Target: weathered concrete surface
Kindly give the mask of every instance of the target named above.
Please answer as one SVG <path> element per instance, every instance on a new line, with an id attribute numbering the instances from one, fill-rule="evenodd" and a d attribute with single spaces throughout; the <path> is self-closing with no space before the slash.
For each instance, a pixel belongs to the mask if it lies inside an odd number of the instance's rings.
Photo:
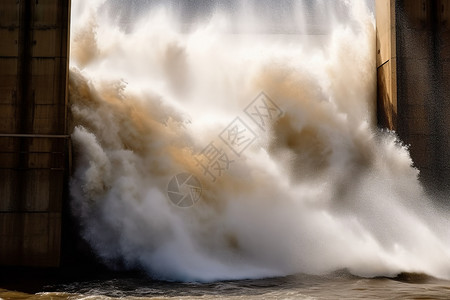
<path id="1" fill-rule="evenodd" d="M 377 30 L 378 115 L 379 125 L 396 131 L 402 140 L 409 145 L 414 164 L 421 172 L 421 179 L 426 185 L 430 192 L 446 192 L 450 191 L 450 47 L 450 0 L 376 0 Z"/>
<path id="2" fill-rule="evenodd" d="M 61 229 L 61 212 L 67 166 L 68 141 L 66 119 L 67 110 L 68 42 L 70 0 L 17 1 L 6 0 L 0 2 L 0 265 L 53 266 L 58 266 L 60 259 Z"/>
<path id="3" fill-rule="evenodd" d="M 377 32 L 377 52 L 376 56 L 377 76 L 377 92 L 378 96 L 377 107 L 377 111 L 378 123 L 383 127 L 393 130 L 397 127 L 397 104 L 396 65 L 396 57 L 395 48 L 396 44 L 395 37 L 395 5 L 394 1 L 388 0 L 376 0 Z"/>

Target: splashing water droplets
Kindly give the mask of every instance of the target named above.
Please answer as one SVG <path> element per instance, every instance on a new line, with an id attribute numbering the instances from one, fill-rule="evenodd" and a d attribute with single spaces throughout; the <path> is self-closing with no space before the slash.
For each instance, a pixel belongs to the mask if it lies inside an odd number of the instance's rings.
<path id="1" fill-rule="evenodd" d="M 422 190 L 408 153 L 392 133 L 376 131 L 374 118 L 376 86 L 374 47 L 374 18 L 362 1 L 287 1 L 280 4 L 275 1 L 247 2 L 241 6 L 227 6 L 220 2 L 204 7 L 203 18 L 198 9 L 176 6 L 183 2 L 172 1 L 164 5 L 145 0 L 129 15 L 121 10 L 118 1 L 78 1 L 72 13 L 70 90 L 75 167 L 70 185 L 73 211 L 82 224 L 83 235 L 99 256 L 108 264 L 119 262 L 127 268 L 141 268 L 156 278 L 187 281 L 205 281 L 276 276 L 298 273 L 322 274 L 343 268 L 362 276 L 393 275 L 402 271 L 421 272 L 450 279 L 450 240 L 446 215 L 436 212 Z M 197 182 L 181 189 L 171 181 L 178 174 L 193 176 Z M 195 204 L 184 207 L 175 206 L 168 193 L 177 199 L 188 193 Z M 267 98 L 258 98 L 262 91 Z"/>

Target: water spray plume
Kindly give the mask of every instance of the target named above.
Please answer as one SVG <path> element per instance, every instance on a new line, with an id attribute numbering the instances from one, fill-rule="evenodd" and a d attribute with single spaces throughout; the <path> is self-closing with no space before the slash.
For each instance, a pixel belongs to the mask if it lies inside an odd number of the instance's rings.
<path id="1" fill-rule="evenodd" d="M 70 82 L 69 88 L 75 162 L 75 170 L 70 183 L 72 211 L 81 223 L 83 235 L 105 264 L 142 269 L 155 278 L 186 281 L 206 281 L 277 276 L 298 273 L 322 274 L 345 268 L 359 276 L 395 275 L 400 272 L 421 272 L 450 279 L 450 239 L 446 214 L 437 211 L 423 191 L 407 149 L 393 134 L 376 130 L 374 116 L 376 91 L 374 17 L 363 1 L 346 1 L 318 2 L 287 1 L 285 10 L 294 16 L 292 22 L 283 18 L 281 33 L 267 34 L 269 21 L 265 2 L 246 2 L 233 13 L 218 4 L 204 18 L 193 17 L 187 26 L 176 6 L 144 3 L 142 10 L 133 18 L 121 14 L 113 1 L 76 1 L 78 6 L 73 10 Z M 307 12 L 322 7 L 321 28 L 307 28 Z M 212 159 L 217 163 L 204 169 L 205 158 Z"/>

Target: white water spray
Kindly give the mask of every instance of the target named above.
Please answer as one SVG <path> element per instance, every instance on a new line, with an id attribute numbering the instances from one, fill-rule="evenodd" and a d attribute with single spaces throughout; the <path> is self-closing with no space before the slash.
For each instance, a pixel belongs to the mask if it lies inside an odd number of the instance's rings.
<path id="1" fill-rule="evenodd" d="M 188 25 L 174 5 L 145 4 L 135 20 L 112 9 L 114 1 L 73 1 L 70 85 L 70 98 L 76 166 L 71 182 L 72 208 L 81 223 L 84 235 L 98 255 L 108 264 L 121 264 L 128 268 L 142 268 L 154 277 L 172 280 L 197 281 L 267 277 L 299 273 L 323 274 L 343 267 L 361 276 L 393 275 L 402 271 L 424 273 L 450 279 L 450 238 L 446 216 L 436 212 L 422 190 L 407 150 L 398 142 L 393 134 L 378 132 L 374 126 L 375 74 L 374 18 L 362 1 L 333 1 L 332 10 L 327 2 L 286 1 L 292 20 L 278 17 L 284 29 L 298 34 L 266 34 L 272 13 L 264 5 L 246 1 L 232 13 L 218 4 L 205 19 L 191 18 Z M 171 178 L 182 172 L 193 174 L 201 183 L 201 195 L 196 204 L 188 208 L 176 207 L 169 199 L 167 191 Z M 261 129 L 244 110 L 263 91 L 283 113 L 271 125 Z M 211 142 L 225 153 L 233 162 L 214 179 L 201 168 L 196 158 Z M 221 135 L 238 116 L 256 138 L 237 155 Z M 323 26 L 312 29 L 327 35 L 308 35 L 305 10 L 319 10 Z"/>

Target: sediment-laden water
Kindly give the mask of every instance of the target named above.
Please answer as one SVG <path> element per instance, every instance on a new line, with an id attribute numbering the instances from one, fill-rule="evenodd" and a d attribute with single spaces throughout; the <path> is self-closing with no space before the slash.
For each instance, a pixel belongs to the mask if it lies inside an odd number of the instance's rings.
<path id="1" fill-rule="evenodd" d="M 381 299 L 447 299 L 450 292 L 450 286 L 448 281 L 435 279 L 425 275 L 404 273 L 395 278 L 378 278 L 370 279 L 353 276 L 346 272 L 340 271 L 327 276 L 294 275 L 285 277 L 250 280 L 228 281 L 209 283 L 179 283 L 149 280 L 142 276 L 120 276 L 107 279 L 72 280 L 68 282 L 50 282 L 43 284 L 37 292 L 24 288 L 27 292 L 17 292 L 0 289 L 0 298 L 5 299 L 113 299 L 117 298 L 126 299 Z"/>

